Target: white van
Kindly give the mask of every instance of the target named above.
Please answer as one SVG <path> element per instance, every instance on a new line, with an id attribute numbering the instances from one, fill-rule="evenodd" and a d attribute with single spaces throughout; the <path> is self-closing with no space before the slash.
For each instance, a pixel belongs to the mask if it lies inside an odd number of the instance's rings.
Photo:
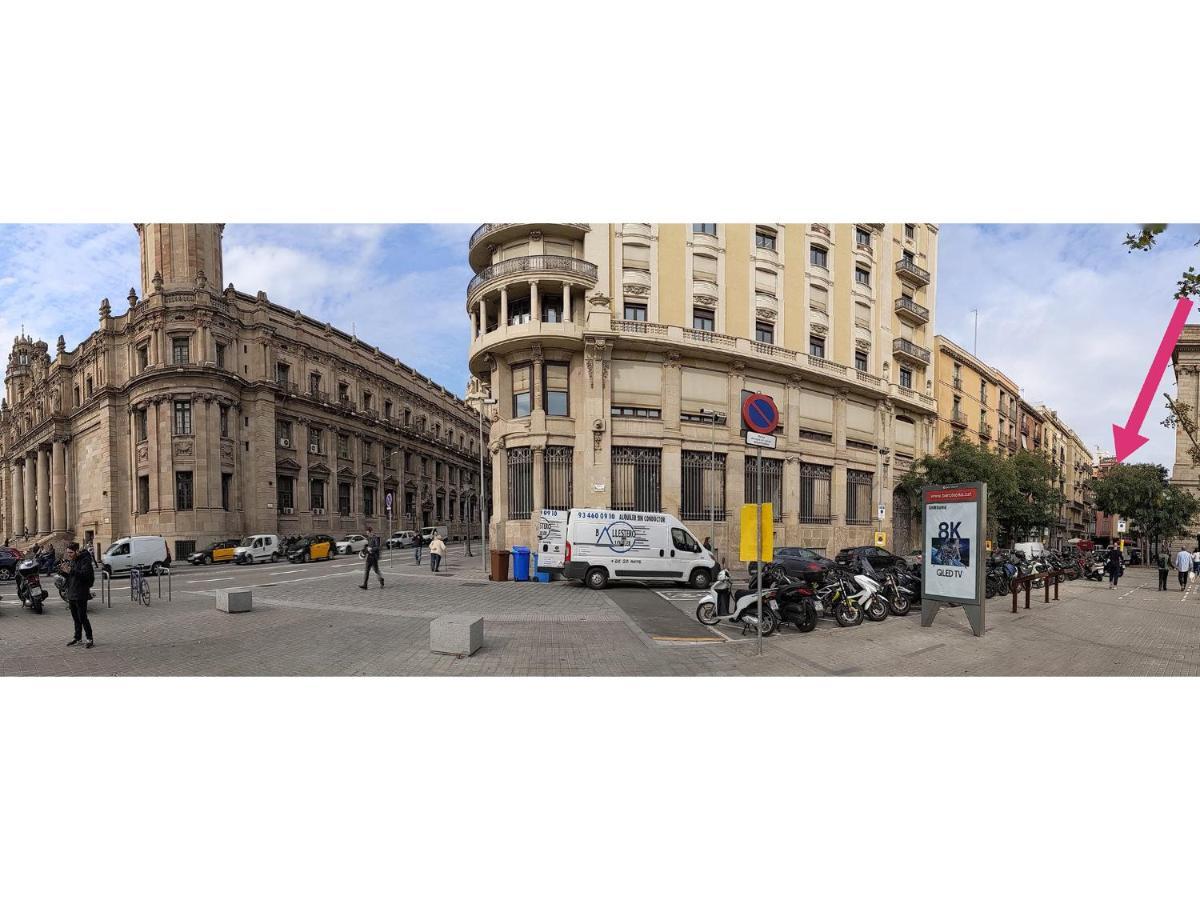
<path id="1" fill-rule="evenodd" d="M 278 535 L 270 534 L 250 535 L 243 539 L 235 551 L 234 562 L 240 565 L 253 564 L 259 562 L 276 562 L 281 558 L 280 541 Z"/>
<path id="2" fill-rule="evenodd" d="M 563 571 L 566 578 L 579 581 L 594 589 L 604 589 L 612 579 L 685 583 L 694 588 L 705 589 L 711 584 L 715 559 L 679 520 L 667 514 L 647 512 L 624 512 L 595 509 L 571 509 L 568 513 Z"/>
<path id="3" fill-rule="evenodd" d="M 1042 558 L 1046 553 L 1044 545 L 1040 542 L 1032 541 L 1034 542 L 1020 542 L 1014 543 L 1013 547 L 1014 551 L 1023 554 L 1024 558 L 1030 561 Z"/>
<path id="4" fill-rule="evenodd" d="M 140 566 L 156 575 L 162 569 L 169 567 L 171 559 L 166 539 L 161 536 L 131 536 L 115 540 L 102 555 L 102 568 L 111 575 L 126 573 L 134 566 Z"/>

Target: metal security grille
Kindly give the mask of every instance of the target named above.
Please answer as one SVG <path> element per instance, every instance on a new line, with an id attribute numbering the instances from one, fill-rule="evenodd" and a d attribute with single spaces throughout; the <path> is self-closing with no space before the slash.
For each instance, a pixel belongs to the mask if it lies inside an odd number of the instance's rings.
<path id="1" fill-rule="evenodd" d="M 812 464 L 803 464 L 800 468 L 800 499 L 799 522 L 806 524 L 829 524 L 831 520 L 831 467 Z"/>
<path id="2" fill-rule="evenodd" d="M 757 491 L 757 459 L 747 453 L 745 465 L 745 489 L 744 494 L 746 503 L 773 503 L 773 521 L 782 521 L 783 517 L 783 473 L 784 463 L 782 459 L 762 458 L 762 500 L 759 499 Z"/>
<path id="3" fill-rule="evenodd" d="M 866 525 L 871 523 L 871 508 L 873 473 L 853 470 L 847 470 L 846 524 Z"/>
<path id="4" fill-rule="evenodd" d="M 185 561 L 196 551 L 196 540 L 176 540 L 175 545 L 174 562 Z"/>
<path id="5" fill-rule="evenodd" d="M 507 449 L 508 481 L 508 510 L 509 518 L 515 520 L 530 520 L 533 504 L 533 483 L 532 450 L 526 446 Z"/>
<path id="6" fill-rule="evenodd" d="M 544 453 L 545 508 L 557 510 L 569 510 L 573 504 L 573 448 L 568 446 L 548 446 Z"/>
<path id="7" fill-rule="evenodd" d="M 689 520 L 725 519 L 726 469 L 726 455 L 700 451 L 683 451 L 681 464 L 682 478 L 681 519 Z"/>
<path id="8" fill-rule="evenodd" d="M 631 510 L 661 512 L 661 452 L 660 448 L 612 447 L 612 509 L 620 511 Z"/>

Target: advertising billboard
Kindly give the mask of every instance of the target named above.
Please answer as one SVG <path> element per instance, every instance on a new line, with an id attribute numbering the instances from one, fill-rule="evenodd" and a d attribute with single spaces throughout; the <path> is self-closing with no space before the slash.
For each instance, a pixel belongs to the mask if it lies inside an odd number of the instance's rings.
<path id="1" fill-rule="evenodd" d="M 964 608 L 975 634 L 981 636 L 984 626 L 984 610 L 986 555 L 984 544 L 987 487 L 984 482 L 955 485 L 927 486 L 923 492 L 923 512 L 924 534 L 922 547 L 924 564 L 922 625 L 930 624 L 943 603 L 954 603 Z"/>

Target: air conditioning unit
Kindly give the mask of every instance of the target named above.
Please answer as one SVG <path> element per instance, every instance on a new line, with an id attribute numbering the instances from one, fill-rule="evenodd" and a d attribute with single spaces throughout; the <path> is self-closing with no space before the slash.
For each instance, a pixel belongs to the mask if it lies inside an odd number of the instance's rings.
<path id="1" fill-rule="evenodd" d="M 314 453 L 319 453 L 321 452 L 319 444 L 310 444 L 309 448 L 309 452 Z"/>
<path id="2" fill-rule="evenodd" d="M 320 516 L 324 516 L 326 511 L 322 508 L 314 508 L 312 511 L 313 515 Z"/>
<path id="3" fill-rule="evenodd" d="M 286 449 L 291 447 L 291 443 L 290 439 L 286 438 L 279 438 L 279 446 Z"/>
<path id="4" fill-rule="evenodd" d="M 283 515 L 293 515 L 295 511 L 293 507 L 285 507 L 280 510 Z"/>

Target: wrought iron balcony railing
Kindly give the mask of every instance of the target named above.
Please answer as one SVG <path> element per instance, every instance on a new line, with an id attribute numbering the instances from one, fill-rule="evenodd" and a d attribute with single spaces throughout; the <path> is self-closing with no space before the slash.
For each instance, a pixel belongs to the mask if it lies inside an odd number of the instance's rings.
<path id="1" fill-rule="evenodd" d="M 496 279 L 526 272 L 535 273 L 561 273 L 593 281 L 597 279 L 597 268 L 595 264 L 577 258 L 552 255 L 533 255 L 505 260 L 487 267 L 479 272 L 468 284 L 468 295 L 473 295 L 477 289 L 488 282 Z"/>

